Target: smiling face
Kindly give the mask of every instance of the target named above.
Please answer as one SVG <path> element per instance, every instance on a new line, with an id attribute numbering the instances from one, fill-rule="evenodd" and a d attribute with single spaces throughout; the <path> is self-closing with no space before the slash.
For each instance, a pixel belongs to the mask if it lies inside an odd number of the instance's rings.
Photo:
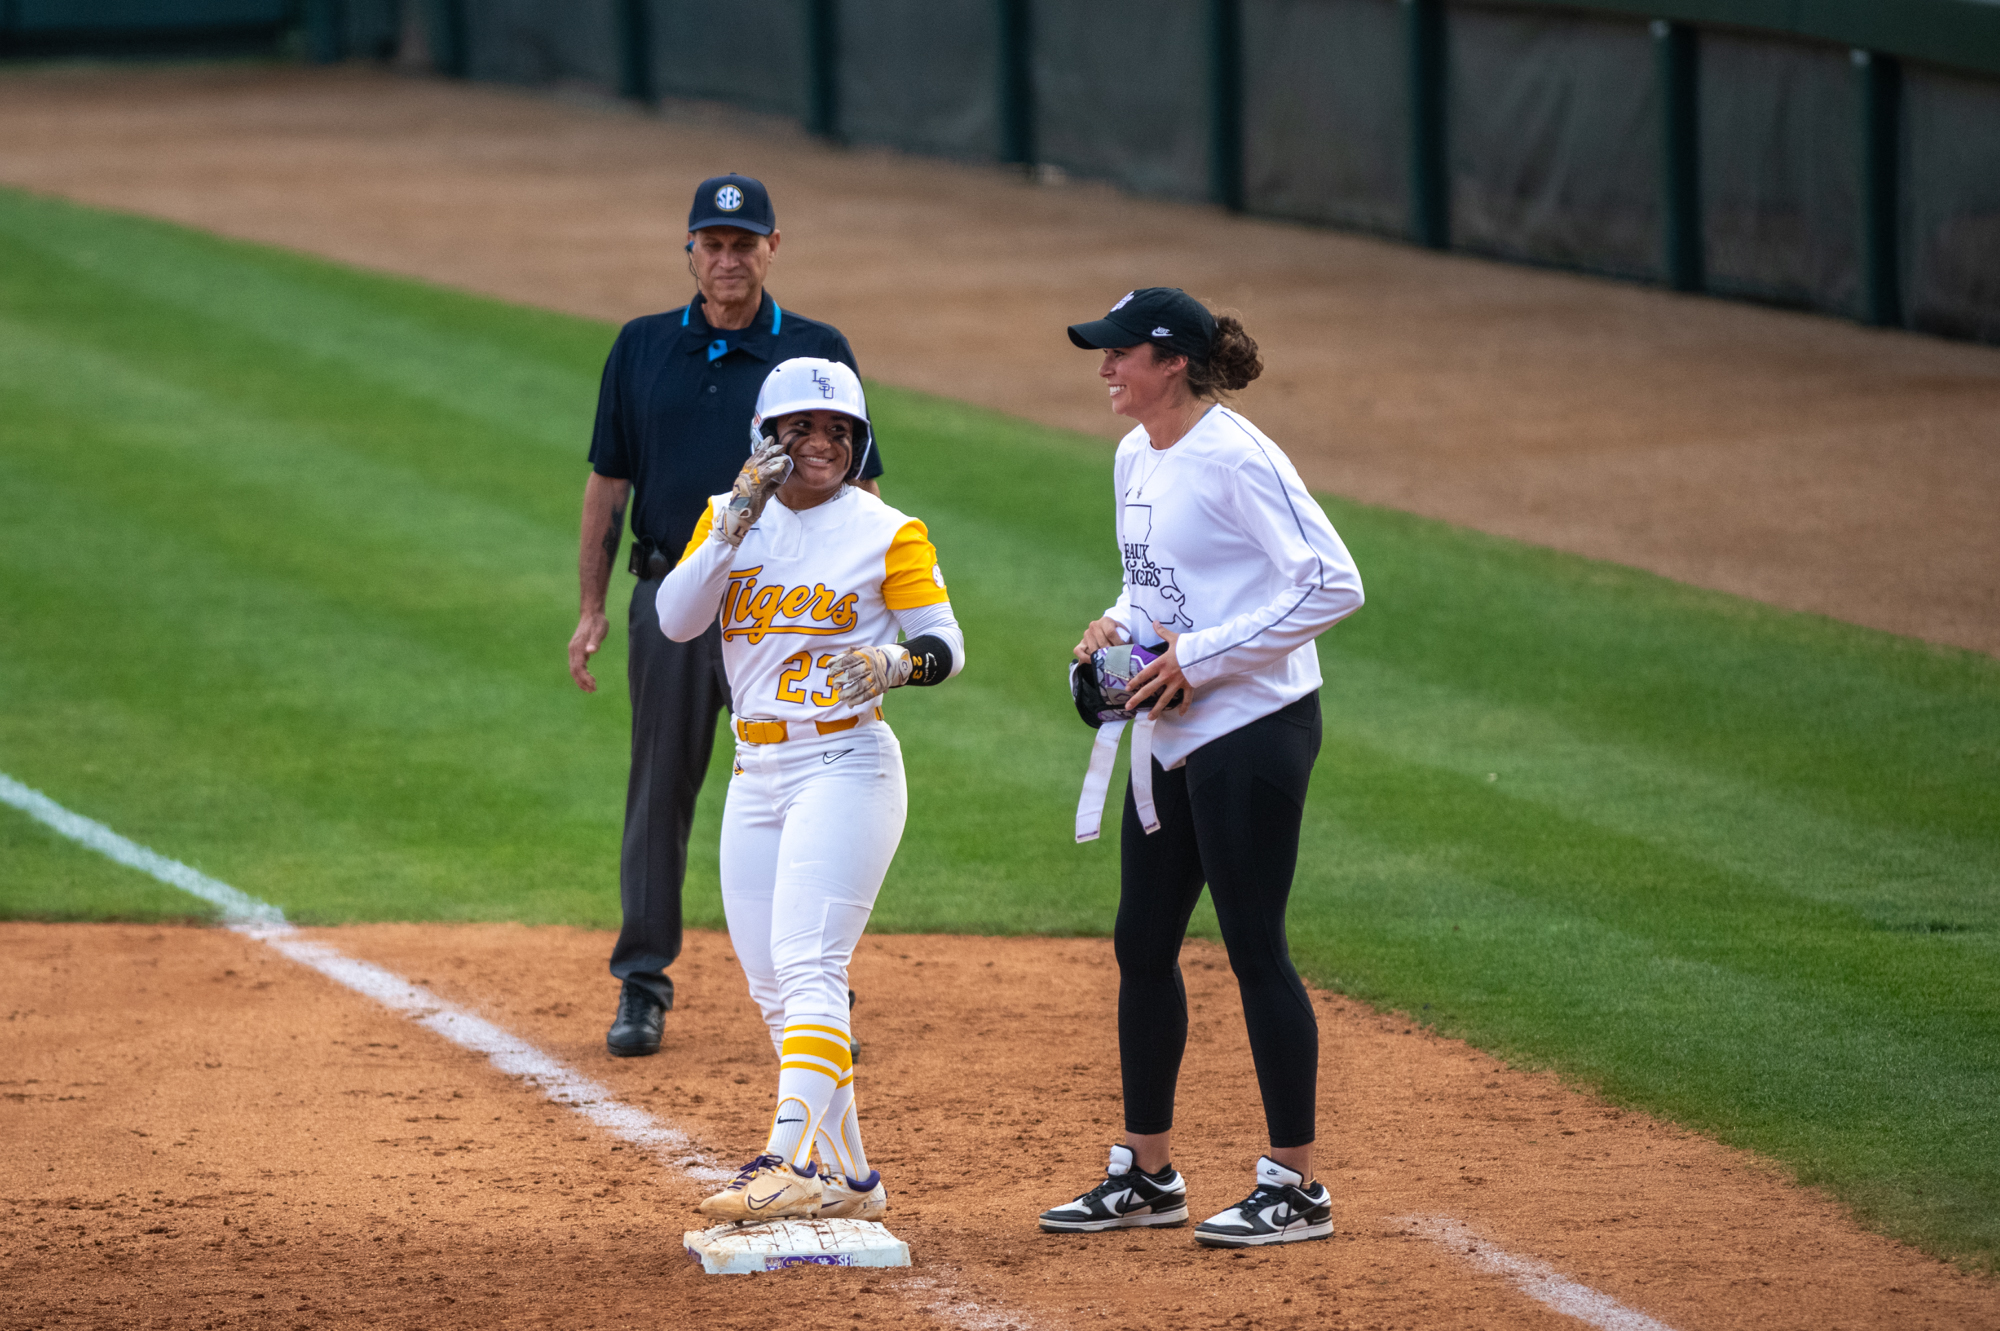
<path id="1" fill-rule="evenodd" d="M 699 289 L 710 303 L 733 306 L 760 296 L 780 237 L 777 233 L 765 236 L 734 226 L 710 226 L 689 234 L 691 260 Z"/>
<path id="2" fill-rule="evenodd" d="M 1155 418 L 1163 411 L 1183 405 L 1188 396 L 1185 378 L 1188 359 L 1182 355 L 1163 355 L 1150 341 L 1129 348 L 1105 348 L 1099 374 L 1107 385 L 1114 413 L 1142 422 Z"/>
<path id="3" fill-rule="evenodd" d="M 781 502 L 796 511 L 817 505 L 836 494 L 844 482 L 851 463 L 857 434 L 857 422 L 845 414 L 825 409 L 782 416 L 776 423 L 777 438 L 793 461 L 793 473 L 777 493 Z"/>

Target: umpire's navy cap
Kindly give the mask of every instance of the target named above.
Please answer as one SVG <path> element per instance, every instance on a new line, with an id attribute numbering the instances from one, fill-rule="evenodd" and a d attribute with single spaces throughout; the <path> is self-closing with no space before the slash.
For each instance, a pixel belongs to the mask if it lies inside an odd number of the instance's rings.
<path id="1" fill-rule="evenodd" d="M 1127 292 L 1102 319 L 1070 326 L 1067 335 L 1076 346 L 1089 349 L 1122 348 L 1150 341 L 1172 352 L 1204 361 L 1210 355 L 1215 329 L 1215 319 L 1202 304 L 1178 288 L 1152 287 Z"/>
<path id="2" fill-rule="evenodd" d="M 775 216 L 768 192 L 762 182 L 747 176 L 731 173 L 706 180 L 697 187 L 689 214 L 688 231 L 717 226 L 733 226 L 761 235 L 769 235 L 775 228 Z"/>

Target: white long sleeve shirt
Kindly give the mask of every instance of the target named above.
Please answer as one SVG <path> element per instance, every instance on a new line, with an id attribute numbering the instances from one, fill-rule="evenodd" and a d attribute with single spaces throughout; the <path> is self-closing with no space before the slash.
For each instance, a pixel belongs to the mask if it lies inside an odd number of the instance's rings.
<path id="1" fill-rule="evenodd" d="M 1153 622 L 1180 633 L 1177 658 L 1194 691 L 1191 706 L 1163 714 L 1153 735 L 1153 753 L 1167 769 L 1181 766 L 1196 748 L 1319 689 L 1322 679 L 1314 638 L 1363 605 L 1361 578 L 1343 542 L 1282 451 L 1242 415 L 1217 404 L 1171 449 L 1155 450 L 1142 426 L 1120 441 L 1114 466 L 1123 591 L 1106 615 L 1125 625 L 1131 640 L 1148 645 L 1161 641 Z"/>

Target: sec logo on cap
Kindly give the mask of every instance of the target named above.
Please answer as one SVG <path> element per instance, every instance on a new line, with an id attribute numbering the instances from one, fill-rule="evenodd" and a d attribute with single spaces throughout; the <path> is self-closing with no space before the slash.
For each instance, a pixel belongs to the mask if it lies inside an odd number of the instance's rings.
<path id="1" fill-rule="evenodd" d="M 741 190 L 733 185 L 725 185 L 718 190 L 715 196 L 715 204 L 718 209 L 725 212 L 732 212 L 741 208 L 744 202 L 744 196 Z"/>

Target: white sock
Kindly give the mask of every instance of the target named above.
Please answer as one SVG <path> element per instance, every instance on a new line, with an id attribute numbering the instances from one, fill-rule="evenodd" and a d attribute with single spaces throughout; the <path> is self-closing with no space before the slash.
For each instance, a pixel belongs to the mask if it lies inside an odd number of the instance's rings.
<path id="1" fill-rule="evenodd" d="M 822 1161 L 839 1168 L 849 1179 L 862 1180 L 870 1172 L 862 1142 L 851 1072 L 837 1090 L 818 1129 L 818 1139 Z"/>
<path id="2" fill-rule="evenodd" d="M 849 1028 L 845 1014 L 834 1016 L 811 1015 L 787 1020 L 782 1046 L 777 1106 L 765 1152 L 782 1157 L 796 1169 L 802 1169 L 810 1157 L 810 1149 L 819 1128 L 828 1118 L 828 1110 L 843 1081 L 851 1085 L 851 1059 Z"/>

